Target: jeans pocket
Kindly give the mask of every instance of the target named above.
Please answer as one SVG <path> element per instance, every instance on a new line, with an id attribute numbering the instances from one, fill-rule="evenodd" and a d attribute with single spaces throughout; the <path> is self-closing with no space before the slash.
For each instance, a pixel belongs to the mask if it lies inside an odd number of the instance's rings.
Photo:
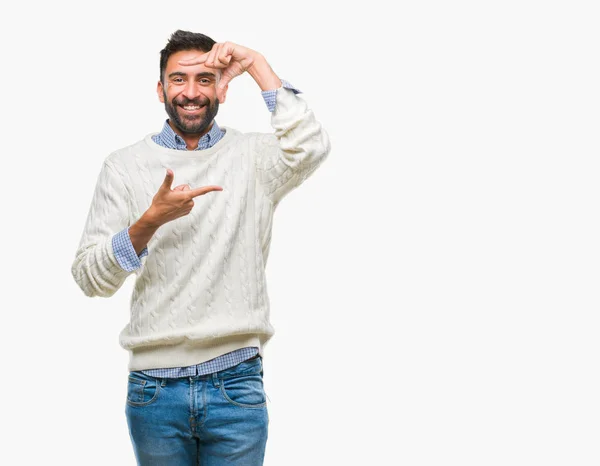
<path id="1" fill-rule="evenodd" d="M 262 376 L 258 373 L 252 373 L 220 379 L 220 389 L 223 396 L 228 402 L 236 406 L 246 408 L 261 408 L 266 406 L 266 394 L 264 388 Z"/>
<path id="2" fill-rule="evenodd" d="M 149 405 L 157 400 L 160 390 L 160 380 L 137 371 L 129 372 L 128 378 L 127 391 L 127 403 L 128 405 L 137 407 Z"/>

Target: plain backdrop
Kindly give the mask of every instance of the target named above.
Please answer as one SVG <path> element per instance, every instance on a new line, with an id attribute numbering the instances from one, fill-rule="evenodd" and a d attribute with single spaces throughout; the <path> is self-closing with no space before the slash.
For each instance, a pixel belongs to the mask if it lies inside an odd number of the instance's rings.
<path id="1" fill-rule="evenodd" d="M 301 2 L 64 2 L 14 2 L 0 14 L 2 125 L 2 278 L 0 334 L 2 446 L 0 464 L 135 465 L 124 413 L 128 355 L 118 344 L 118 333 L 127 324 L 133 277 L 111 298 L 87 298 L 75 284 L 70 270 L 102 162 L 110 153 L 162 128 L 166 115 L 156 95 L 160 51 L 176 28 L 205 33 L 218 42 L 232 41 L 262 53 L 278 75 L 294 84 L 331 137 L 331 155 L 309 180 L 282 201 L 275 214 L 267 276 L 274 336 L 265 349 L 264 378 L 270 421 L 265 466 L 326 465 L 480 466 L 597 465 L 600 461 L 599 384 L 600 170 L 598 129 L 600 121 L 599 15 L 595 1 L 492 1 L 330 2 L 309 0 Z M 216 121 L 243 131 L 271 132 L 270 116 L 255 82 L 247 74 L 234 79 Z"/>

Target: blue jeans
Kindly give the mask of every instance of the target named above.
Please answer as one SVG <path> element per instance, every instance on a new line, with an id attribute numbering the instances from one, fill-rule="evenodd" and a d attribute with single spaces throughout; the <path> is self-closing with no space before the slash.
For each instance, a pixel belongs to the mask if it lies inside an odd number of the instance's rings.
<path id="1" fill-rule="evenodd" d="M 263 368 L 262 357 L 258 355 L 231 368 L 205 375 L 179 378 L 157 378 L 146 375 L 139 371 L 130 372 L 128 378 L 126 407 L 125 411 L 130 435 L 138 465 L 175 466 L 263 466 L 269 420 L 263 383 Z"/>

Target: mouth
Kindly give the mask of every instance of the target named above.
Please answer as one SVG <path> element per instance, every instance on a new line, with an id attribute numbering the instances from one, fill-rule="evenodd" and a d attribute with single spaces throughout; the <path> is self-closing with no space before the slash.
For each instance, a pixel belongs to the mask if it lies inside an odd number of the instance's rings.
<path id="1" fill-rule="evenodd" d="M 192 115 L 201 113 L 202 109 L 206 106 L 202 105 L 203 106 L 196 105 L 177 105 L 187 114 Z"/>

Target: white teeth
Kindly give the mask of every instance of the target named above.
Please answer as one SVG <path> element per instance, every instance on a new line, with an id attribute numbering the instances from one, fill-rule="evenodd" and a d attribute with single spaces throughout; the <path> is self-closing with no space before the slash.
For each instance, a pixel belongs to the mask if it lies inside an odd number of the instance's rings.
<path id="1" fill-rule="evenodd" d="M 187 110 L 193 110 L 198 109 L 201 107 L 199 106 L 184 106 L 183 108 Z"/>

